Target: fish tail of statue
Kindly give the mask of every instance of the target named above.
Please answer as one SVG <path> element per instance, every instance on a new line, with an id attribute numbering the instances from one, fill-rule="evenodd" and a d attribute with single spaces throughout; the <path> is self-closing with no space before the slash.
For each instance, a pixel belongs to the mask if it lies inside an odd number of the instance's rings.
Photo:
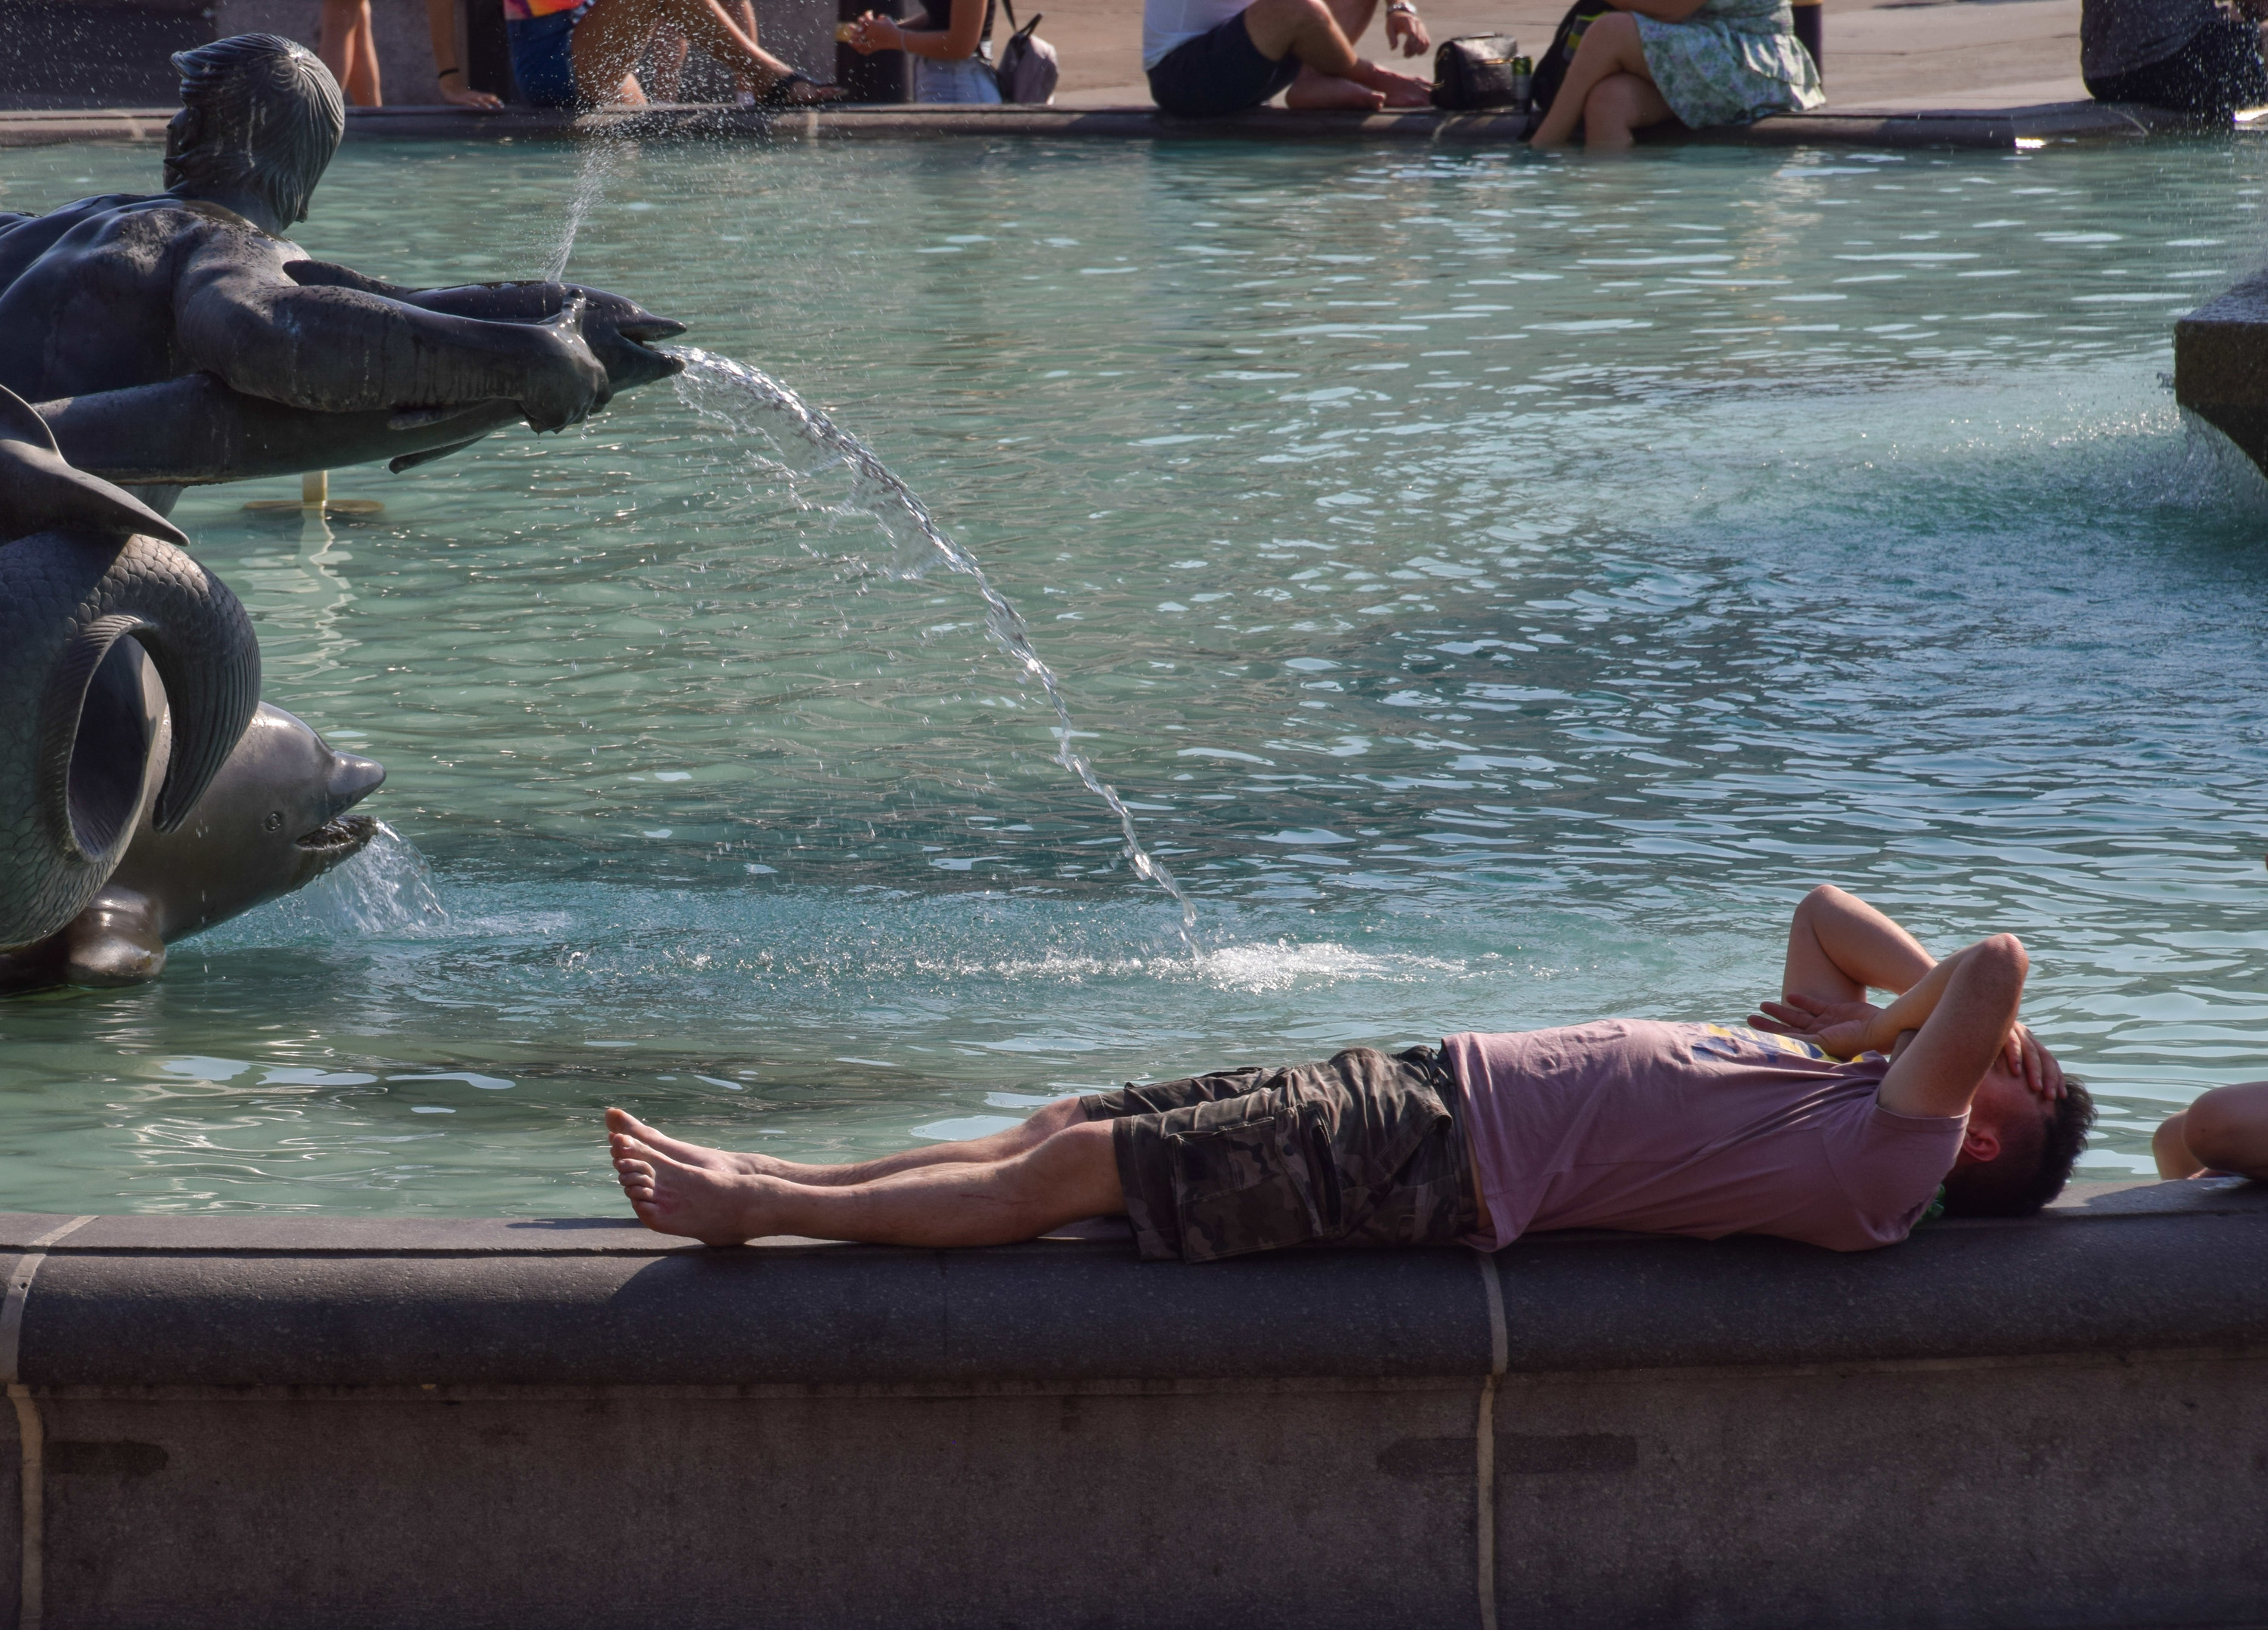
<path id="1" fill-rule="evenodd" d="M 158 545 L 144 551 L 151 558 L 136 575 L 131 595 L 144 609 L 135 636 L 149 655 L 167 690 L 173 738 L 166 774 L 151 816 L 160 833 L 175 831 L 204 793 L 249 724 L 260 701 L 261 671 L 258 643 L 247 613 L 226 585 L 184 553 Z"/>
<path id="2" fill-rule="evenodd" d="M 164 684 L 173 728 L 165 778 L 153 815 L 163 830 L 180 825 L 220 768 L 256 710 L 261 674 L 257 645 L 248 617 L 228 588 L 182 551 L 156 538 L 103 539 L 48 532 L 0 547 L 0 694 L 37 698 L 35 704 L 0 715 L 0 948 L 25 945 L 51 934 L 85 907 L 122 859 L 149 799 L 149 760 L 158 732 L 135 665 L 124 660 L 120 643 L 130 639 L 146 652 Z"/>

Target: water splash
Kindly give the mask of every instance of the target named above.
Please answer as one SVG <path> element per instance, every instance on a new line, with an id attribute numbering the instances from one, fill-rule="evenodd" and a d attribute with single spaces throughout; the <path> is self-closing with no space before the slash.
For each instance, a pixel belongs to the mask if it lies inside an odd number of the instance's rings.
<path id="1" fill-rule="evenodd" d="M 917 579 L 938 564 L 972 580 L 985 607 L 985 628 L 996 645 L 1027 676 L 1041 685 L 1055 712 L 1056 761 L 1076 777 L 1116 817 L 1123 839 L 1123 854 L 1137 875 L 1162 888 L 1180 906 L 1184 940 L 1196 921 L 1195 905 L 1167 871 L 1143 847 L 1127 805 L 1072 744 L 1072 722 L 1058 677 L 1035 651 L 1022 615 L 990 582 L 978 561 L 944 531 L 921 500 L 862 442 L 759 368 L 692 347 L 670 348 L 688 365 L 675 383 L 680 400 L 703 417 L 762 438 L 774 451 L 768 462 L 783 475 L 799 502 L 809 503 L 803 490 L 811 481 L 842 470 L 850 478 L 847 499 L 813 506 L 865 516 L 875 522 L 894 547 L 888 574 L 904 579 Z M 788 436 L 828 455 L 819 465 L 806 465 L 790 457 Z"/>
<path id="2" fill-rule="evenodd" d="M 628 151 L 634 149 L 634 144 L 600 134 L 587 138 L 581 144 L 576 182 L 568 203 L 558 238 L 552 248 L 541 280 L 555 283 L 562 280 L 579 231 L 593 209 L 603 197 L 608 186 L 622 167 Z"/>
<path id="3" fill-rule="evenodd" d="M 372 840 L 362 851 L 281 903 L 284 916 L 299 925 L 369 935 L 438 928 L 449 920 L 432 884 L 431 870 L 415 845 L 381 821 Z"/>

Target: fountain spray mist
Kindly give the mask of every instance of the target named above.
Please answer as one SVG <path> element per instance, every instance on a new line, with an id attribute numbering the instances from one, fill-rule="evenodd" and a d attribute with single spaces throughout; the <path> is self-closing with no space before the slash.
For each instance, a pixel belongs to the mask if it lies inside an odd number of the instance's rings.
<path id="1" fill-rule="evenodd" d="M 1058 678 L 1033 646 L 1025 620 L 1012 604 L 996 589 L 976 558 L 947 535 L 918 498 L 862 442 L 759 368 L 695 348 L 666 348 L 688 364 L 675 383 L 681 400 L 704 418 L 763 437 L 778 454 L 786 450 L 772 426 L 783 424 L 802 442 L 829 455 L 825 464 L 808 469 L 776 459 L 793 481 L 806 479 L 835 467 L 848 468 L 852 484 L 848 507 L 872 519 L 899 548 L 889 572 L 902 579 L 918 579 L 938 563 L 972 579 L 985 607 L 985 626 L 995 645 L 1046 693 L 1056 716 L 1057 762 L 1073 774 L 1117 819 L 1123 838 L 1123 853 L 1137 875 L 1160 887 L 1179 904 L 1184 940 L 1196 920 L 1195 905 L 1167 871 L 1143 847 L 1126 803 L 1074 747 L 1071 718 Z"/>
<path id="2" fill-rule="evenodd" d="M 635 144 L 602 131 L 587 136 L 580 145 L 577 179 L 563 215 L 558 237 L 549 250 L 541 280 L 551 283 L 562 280 L 581 226 L 629 156 L 635 152 Z"/>

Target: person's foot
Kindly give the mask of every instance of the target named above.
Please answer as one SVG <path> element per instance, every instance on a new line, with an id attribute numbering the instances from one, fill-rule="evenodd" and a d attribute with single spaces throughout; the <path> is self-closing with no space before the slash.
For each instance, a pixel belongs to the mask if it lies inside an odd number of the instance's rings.
<path id="1" fill-rule="evenodd" d="M 1424 108 L 1432 107 L 1432 84 L 1429 80 L 1405 74 L 1364 61 L 1357 63 L 1353 77 L 1359 84 L 1381 93 L 1388 108 Z"/>
<path id="2" fill-rule="evenodd" d="M 768 1156 L 739 1154 L 667 1137 L 622 1110 L 609 1107 L 604 1119 L 609 1134 L 628 1136 L 682 1164 L 700 1169 L 764 1175 L 780 1175 L 769 1169 Z"/>
<path id="3" fill-rule="evenodd" d="M 1381 92 L 1342 77 L 1323 74 L 1311 69 L 1303 69 L 1285 94 L 1285 106 L 1293 110 L 1351 109 L 1374 113 L 1385 105 L 1385 96 Z"/>
<path id="4" fill-rule="evenodd" d="M 627 1133 L 615 1133 L 609 1138 L 610 1151 L 619 1183 L 639 1220 L 653 1231 L 697 1239 L 711 1246 L 735 1245 L 777 1230 L 765 1221 L 771 1179 L 743 1173 L 689 1165 Z"/>

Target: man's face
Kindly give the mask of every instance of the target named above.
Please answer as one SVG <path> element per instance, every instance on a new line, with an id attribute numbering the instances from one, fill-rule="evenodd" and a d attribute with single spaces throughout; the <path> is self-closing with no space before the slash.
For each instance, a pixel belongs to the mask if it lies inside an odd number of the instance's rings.
<path id="1" fill-rule="evenodd" d="M 2010 1071 L 2003 1056 L 1985 1075 L 1972 1102 L 1961 1160 L 1989 1162 L 2028 1128 L 2042 1127 L 2053 1114 L 2053 1103 L 2029 1088 L 2021 1075 Z"/>

